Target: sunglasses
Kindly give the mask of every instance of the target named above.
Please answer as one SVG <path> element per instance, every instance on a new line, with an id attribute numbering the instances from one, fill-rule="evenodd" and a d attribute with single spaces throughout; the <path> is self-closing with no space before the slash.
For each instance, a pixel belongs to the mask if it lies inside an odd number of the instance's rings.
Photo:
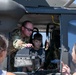
<path id="1" fill-rule="evenodd" d="M 33 29 L 32 29 L 25 27 L 23 28 L 25 28 L 29 31 L 33 32 Z"/>

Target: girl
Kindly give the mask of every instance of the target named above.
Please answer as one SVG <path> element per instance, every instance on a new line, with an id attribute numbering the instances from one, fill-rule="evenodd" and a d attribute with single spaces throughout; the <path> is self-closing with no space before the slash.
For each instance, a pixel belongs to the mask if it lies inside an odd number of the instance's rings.
<path id="1" fill-rule="evenodd" d="M 8 45 L 8 41 L 5 37 L 4 35 L 0 34 L 0 63 L 2 63 L 6 56 L 7 52 Z M 13 73 L 2 70 L 0 70 L 0 75 L 16 75 L 14 74 Z"/>

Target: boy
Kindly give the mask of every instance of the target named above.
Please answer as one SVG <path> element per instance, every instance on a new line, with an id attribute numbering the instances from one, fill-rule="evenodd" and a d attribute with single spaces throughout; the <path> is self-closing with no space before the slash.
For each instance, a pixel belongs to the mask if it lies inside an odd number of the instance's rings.
<path id="1" fill-rule="evenodd" d="M 34 34 L 34 35 L 32 43 L 33 41 L 33 48 L 30 49 L 30 54 L 31 56 L 35 56 L 35 62 L 34 60 L 35 70 L 42 67 L 44 65 L 45 59 L 45 52 L 43 48 L 42 47 L 42 35 L 38 33 Z M 39 60 L 38 61 L 38 59 L 39 59 Z"/>

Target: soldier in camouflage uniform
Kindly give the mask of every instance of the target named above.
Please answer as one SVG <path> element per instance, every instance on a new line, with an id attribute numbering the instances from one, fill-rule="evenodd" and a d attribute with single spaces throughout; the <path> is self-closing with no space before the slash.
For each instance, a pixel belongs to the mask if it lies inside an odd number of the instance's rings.
<path id="1" fill-rule="evenodd" d="M 13 44 L 14 48 L 19 49 L 26 47 L 31 47 L 33 45 L 29 43 L 30 37 L 33 31 L 33 26 L 32 22 L 28 21 L 24 21 L 21 27 L 21 30 L 16 30 L 18 31 L 14 34 L 13 39 Z"/>
<path id="2" fill-rule="evenodd" d="M 21 28 L 16 30 L 12 33 L 13 47 L 15 48 L 15 52 L 13 57 L 12 57 L 13 59 L 16 53 L 18 49 L 19 50 L 25 47 L 31 47 L 32 45 L 33 44 L 29 43 L 30 37 L 33 31 L 33 23 L 30 21 L 24 21 L 22 24 Z M 13 54 L 12 53 L 12 55 L 13 55 Z M 13 61 L 13 63 L 14 63 L 14 62 Z"/>

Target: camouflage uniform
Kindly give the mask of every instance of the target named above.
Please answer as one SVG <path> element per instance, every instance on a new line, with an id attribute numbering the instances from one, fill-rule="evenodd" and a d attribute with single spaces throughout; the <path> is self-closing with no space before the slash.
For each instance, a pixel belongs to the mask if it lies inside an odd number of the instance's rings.
<path id="1" fill-rule="evenodd" d="M 17 44 L 17 40 L 18 42 L 19 40 L 23 42 L 23 44 L 29 43 L 30 38 L 27 39 L 22 37 L 21 32 L 22 31 L 18 30 L 14 32 L 12 36 L 13 44 L 14 48 L 19 49 L 25 48 L 21 45 L 20 46 Z"/>
<path id="2" fill-rule="evenodd" d="M 11 70 L 12 72 L 17 70 L 14 66 L 14 58 L 18 50 L 22 49 L 23 47 L 24 46 L 19 46 L 17 43 L 18 39 L 19 40 L 23 41 L 23 44 L 29 43 L 29 37 L 26 41 L 26 38 L 23 38 L 21 34 L 21 31 L 18 29 L 17 29 L 13 31 L 11 35 L 12 37 L 10 45 L 11 45 L 9 49 L 11 50 L 10 54 L 11 52 L 10 57 L 11 57 L 10 60 Z"/>

